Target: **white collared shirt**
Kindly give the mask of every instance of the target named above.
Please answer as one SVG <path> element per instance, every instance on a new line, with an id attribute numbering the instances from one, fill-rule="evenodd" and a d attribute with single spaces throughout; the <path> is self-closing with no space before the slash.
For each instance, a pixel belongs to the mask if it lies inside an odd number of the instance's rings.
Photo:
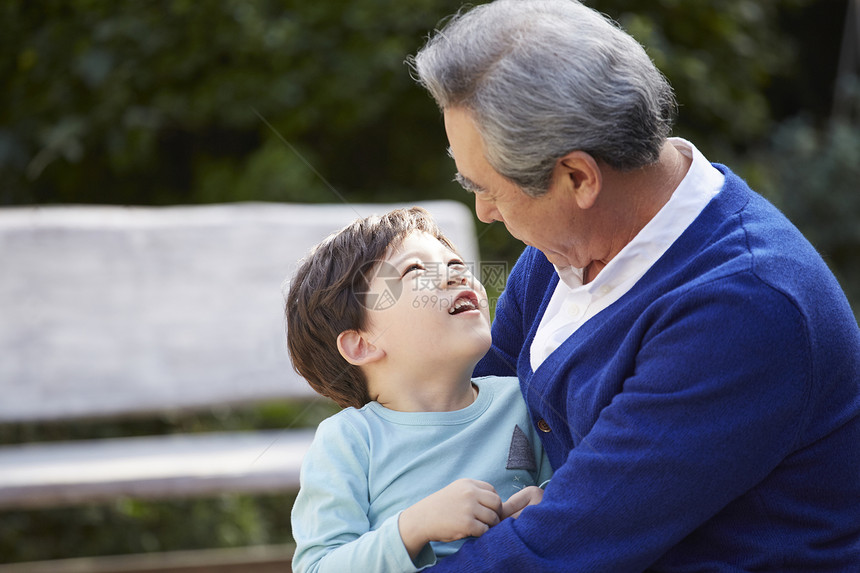
<path id="1" fill-rule="evenodd" d="M 669 138 L 670 142 L 684 155 L 692 158 L 692 163 L 687 173 L 668 201 L 652 219 L 598 274 L 590 283 L 583 285 L 583 269 L 568 267 L 555 267 L 560 279 L 538 328 L 530 349 L 531 370 L 536 370 L 544 360 L 589 319 L 623 296 L 657 261 L 681 235 L 722 187 L 725 177 L 688 141 L 678 138 Z"/>

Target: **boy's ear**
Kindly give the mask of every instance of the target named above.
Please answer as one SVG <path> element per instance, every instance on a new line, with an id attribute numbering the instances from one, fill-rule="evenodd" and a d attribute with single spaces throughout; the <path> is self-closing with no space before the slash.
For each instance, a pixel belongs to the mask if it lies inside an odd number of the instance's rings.
<path id="1" fill-rule="evenodd" d="M 355 330 L 349 330 L 339 333 L 337 340 L 337 346 L 340 353 L 346 361 L 353 365 L 360 366 L 374 362 L 385 356 L 385 352 L 381 349 L 369 342 L 364 334 Z"/>

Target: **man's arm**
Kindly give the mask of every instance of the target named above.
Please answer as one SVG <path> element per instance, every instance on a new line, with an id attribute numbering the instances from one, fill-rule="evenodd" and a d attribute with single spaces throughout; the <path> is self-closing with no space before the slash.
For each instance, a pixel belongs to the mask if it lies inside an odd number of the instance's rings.
<path id="1" fill-rule="evenodd" d="M 433 571 L 555 570 L 641 572 L 722 509 L 764 479 L 795 446 L 811 382 L 811 353 L 804 320 L 790 301 L 768 287 L 737 287 L 727 279 L 728 284 L 711 284 L 676 301 L 645 336 L 636 358 L 636 367 L 587 434 L 553 476 L 542 502 L 516 519 L 504 521 L 480 539 L 466 543 L 458 553 L 442 561 Z"/>

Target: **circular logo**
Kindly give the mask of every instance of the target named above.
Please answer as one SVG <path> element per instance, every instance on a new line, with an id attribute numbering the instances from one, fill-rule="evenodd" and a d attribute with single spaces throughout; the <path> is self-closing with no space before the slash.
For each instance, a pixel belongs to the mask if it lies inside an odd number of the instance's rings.
<path id="1" fill-rule="evenodd" d="M 358 271 L 365 279 L 367 284 L 366 290 L 362 292 L 358 290 L 354 291 L 354 295 L 360 304 L 369 310 L 385 310 L 392 307 L 398 300 L 402 292 L 402 282 L 398 270 L 392 265 L 386 261 L 378 262 L 374 261 L 364 264 Z"/>

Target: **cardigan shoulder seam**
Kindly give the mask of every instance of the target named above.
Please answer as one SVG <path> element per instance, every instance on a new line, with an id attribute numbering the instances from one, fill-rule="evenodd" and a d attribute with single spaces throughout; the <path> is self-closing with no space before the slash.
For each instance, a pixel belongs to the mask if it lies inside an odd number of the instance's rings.
<path id="1" fill-rule="evenodd" d="M 754 254 L 744 220 L 743 208 L 737 214 L 739 226 L 743 233 L 746 248 L 749 259 L 748 273 L 766 288 L 777 294 L 782 298 L 794 309 L 799 323 L 803 325 L 802 334 L 804 339 L 805 357 L 807 364 L 807 377 L 805 385 L 805 394 L 802 407 L 803 418 L 802 423 L 797 424 L 795 434 L 793 438 L 793 447 L 797 447 L 810 416 L 810 410 L 809 405 L 812 398 L 814 372 L 816 371 L 809 331 L 810 327 L 807 315 L 795 299 L 784 289 L 763 277 L 756 269 L 757 258 Z"/>

